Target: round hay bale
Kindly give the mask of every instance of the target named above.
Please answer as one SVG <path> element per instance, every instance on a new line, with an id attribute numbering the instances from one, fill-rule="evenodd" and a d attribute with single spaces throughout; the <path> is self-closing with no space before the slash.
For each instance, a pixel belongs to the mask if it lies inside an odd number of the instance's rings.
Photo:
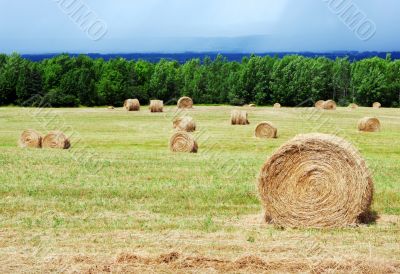
<path id="1" fill-rule="evenodd" d="M 331 100 L 327 100 L 329 101 L 325 101 L 322 106 L 323 109 L 326 110 L 336 110 L 337 106 L 335 101 Z"/>
<path id="2" fill-rule="evenodd" d="M 320 100 L 315 103 L 315 107 L 318 109 L 323 109 L 323 104 L 326 102 L 324 100 Z"/>
<path id="3" fill-rule="evenodd" d="M 188 109 L 193 108 L 193 100 L 191 98 L 187 97 L 183 97 L 179 99 L 177 104 L 178 108 L 183 109 Z"/>
<path id="4" fill-rule="evenodd" d="M 237 110 L 233 110 L 231 113 L 231 124 L 234 125 L 246 125 L 250 124 L 248 120 L 248 115 L 246 111 Z"/>
<path id="5" fill-rule="evenodd" d="M 353 103 L 352 102 L 349 106 L 349 108 L 353 109 L 357 109 L 359 106 L 357 104 Z"/>
<path id="6" fill-rule="evenodd" d="M 262 122 L 258 124 L 255 130 L 255 136 L 258 138 L 277 138 L 277 128 L 270 122 Z"/>
<path id="7" fill-rule="evenodd" d="M 65 134 L 63 132 L 59 131 L 53 131 L 49 133 L 43 138 L 42 145 L 43 148 L 50 148 L 65 149 L 69 149 L 71 145 L 69 140 Z"/>
<path id="8" fill-rule="evenodd" d="M 188 116 L 184 116 L 186 117 L 179 117 L 174 119 L 173 124 L 173 128 L 179 131 L 194 132 L 196 129 L 196 124 L 193 118 Z"/>
<path id="9" fill-rule="evenodd" d="M 278 149 L 267 161 L 263 166 L 258 179 L 259 183 L 258 188 L 265 212 L 265 220 L 273 224 L 285 227 L 310 227 L 314 228 L 333 227 L 342 227 L 357 224 L 369 216 L 373 193 L 373 182 L 369 171 L 363 159 L 353 145 L 341 138 L 332 135 L 320 134 L 299 135 Z"/>
<path id="10" fill-rule="evenodd" d="M 366 118 L 362 118 L 358 123 L 358 127 L 359 131 L 370 132 L 376 132 L 380 131 L 381 127 L 380 121 L 376 118 L 364 117 Z"/>
<path id="11" fill-rule="evenodd" d="M 140 111 L 140 103 L 138 99 L 126 99 L 124 103 L 124 107 L 125 107 L 127 111 Z"/>
<path id="12" fill-rule="evenodd" d="M 273 107 L 276 108 L 281 108 L 281 104 L 277 103 L 275 103 Z"/>
<path id="13" fill-rule="evenodd" d="M 18 143 L 19 147 L 24 148 L 41 148 L 42 146 L 42 138 L 41 134 L 34 130 L 30 129 L 23 131 L 21 135 L 20 136 Z"/>
<path id="14" fill-rule="evenodd" d="M 249 104 L 248 106 L 253 108 L 257 106 L 254 104 Z"/>
<path id="15" fill-rule="evenodd" d="M 170 140 L 169 146 L 171 151 L 176 152 L 197 153 L 198 149 L 198 145 L 196 141 L 192 135 L 188 133 L 183 131 L 180 131 L 173 134 Z"/>
<path id="16" fill-rule="evenodd" d="M 377 102 L 374 102 L 373 104 L 373 108 L 376 109 L 382 108 L 381 107 L 381 103 Z"/>
<path id="17" fill-rule="evenodd" d="M 150 105 L 149 107 L 150 111 L 154 113 L 159 112 L 163 112 L 163 101 L 161 100 L 152 100 L 150 101 Z"/>

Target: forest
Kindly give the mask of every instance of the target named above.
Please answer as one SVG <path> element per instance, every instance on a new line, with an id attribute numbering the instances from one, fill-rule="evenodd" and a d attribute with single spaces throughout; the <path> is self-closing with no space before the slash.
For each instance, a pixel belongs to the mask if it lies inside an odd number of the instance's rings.
<path id="1" fill-rule="evenodd" d="M 311 105 L 312 101 L 332 99 L 344 107 L 353 102 L 363 106 L 371 106 L 373 102 L 378 101 L 385 107 L 400 107 L 400 60 L 392 60 L 390 53 L 385 59 L 375 57 L 353 62 L 347 58 L 338 58 L 334 60 L 323 57 L 312 58 L 295 55 L 288 55 L 282 58 L 266 56 L 262 57 L 254 55 L 243 58 L 241 62 L 228 61 L 222 54 L 215 58 L 193 59 L 181 64 L 176 61 L 164 60 L 154 63 L 142 60 L 131 61 L 121 58 L 117 58 L 106 61 L 102 59 L 93 59 L 85 55 L 74 57 L 64 54 L 37 62 L 33 62 L 23 58 L 18 53 L 0 54 L 0 105 L 34 106 L 38 104 L 38 99 L 43 106 L 56 107 L 101 106 L 121 106 L 126 98 L 138 98 L 143 105 L 153 98 L 163 100 L 167 104 L 174 104 L 182 96 L 190 96 L 196 104 L 221 104 L 240 105 L 252 103 L 259 105 L 271 105 L 278 102 L 284 106 L 296 106 L 304 103 Z"/>

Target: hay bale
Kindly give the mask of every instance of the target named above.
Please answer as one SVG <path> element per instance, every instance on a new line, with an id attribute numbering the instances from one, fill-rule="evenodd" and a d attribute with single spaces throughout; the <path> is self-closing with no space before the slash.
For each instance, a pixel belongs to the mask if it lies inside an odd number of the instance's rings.
<path id="1" fill-rule="evenodd" d="M 258 138 L 277 138 L 277 128 L 270 122 L 262 122 L 258 124 L 255 130 L 255 136 Z"/>
<path id="2" fill-rule="evenodd" d="M 192 135 L 188 133 L 183 131 L 180 131 L 173 134 L 170 140 L 169 146 L 171 151 L 176 152 L 197 153 L 198 149 L 198 145 L 196 141 Z"/>
<path id="3" fill-rule="evenodd" d="M 149 108 L 152 113 L 161 112 L 163 112 L 163 101 L 161 100 L 152 100 L 151 99 Z"/>
<path id="4" fill-rule="evenodd" d="M 348 142 L 336 136 L 323 134 L 299 135 L 278 149 L 267 161 L 263 166 L 259 176 L 259 191 L 265 212 L 265 220 L 273 224 L 285 227 L 312 227 L 316 228 L 331 227 L 343 227 L 359 223 L 368 216 L 373 195 L 373 182 L 369 171 L 363 159 L 355 148 Z"/>
<path id="5" fill-rule="evenodd" d="M 196 124 L 193 118 L 188 116 L 184 116 L 186 117 L 179 117 L 174 119 L 173 124 L 173 128 L 179 131 L 194 132 L 196 129 Z"/>
<path id="6" fill-rule="evenodd" d="M 325 101 L 322 105 L 322 108 L 325 110 L 336 110 L 337 106 L 335 101 L 331 100 L 327 100 L 329 101 Z"/>
<path id="7" fill-rule="evenodd" d="M 276 109 L 281 108 L 281 104 L 277 103 L 275 103 L 273 107 L 274 108 L 278 108 Z"/>
<path id="8" fill-rule="evenodd" d="M 352 102 L 349 106 L 349 108 L 353 109 L 357 109 L 359 106 L 357 104 L 353 103 Z"/>
<path id="9" fill-rule="evenodd" d="M 42 138 L 41 134 L 34 130 L 30 129 L 23 131 L 19 138 L 18 143 L 19 147 L 24 148 L 41 148 L 42 146 Z"/>
<path id="10" fill-rule="evenodd" d="M 320 100 L 315 103 L 315 108 L 319 109 L 323 109 L 323 104 L 326 102 L 324 100 Z"/>
<path id="11" fill-rule="evenodd" d="M 191 98 L 187 97 L 183 97 L 179 99 L 177 105 L 179 109 L 188 109 L 193 108 L 193 100 Z"/>
<path id="12" fill-rule="evenodd" d="M 381 127 L 380 121 L 376 118 L 365 117 L 358 122 L 358 127 L 359 131 L 370 132 L 376 132 L 380 131 Z"/>
<path id="13" fill-rule="evenodd" d="M 43 148 L 50 148 L 65 149 L 69 149 L 71 145 L 69 140 L 68 138 L 63 132 L 59 131 L 53 131 L 49 133 L 43 138 L 42 145 Z"/>
<path id="14" fill-rule="evenodd" d="M 254 104 L 249 104 L 248 106 L 252 108 L 256 107 L 256 105 Z"/>
<path id="15" fill-rule="evenodd" d="M 246 111 L 237 110 L 233 110 L 231 113 L 231 124 L 234 125 L 246 125 L 250 124 L 248 120 L 248 115 Z"/>
<path id="16" fill-rule="evenodd" d="M 381 107 L 381 103 L 377 102 L 374 102 L 373 104 L 373 108 L 376 109 L 382 108 Z"/>
<path id="17" fill-rule="evenodd" d="M 140 111 L 140 103 L 138 99 L 129 99 L 125 100 L 124 104 L 124 108 L 128 111 Z"/>

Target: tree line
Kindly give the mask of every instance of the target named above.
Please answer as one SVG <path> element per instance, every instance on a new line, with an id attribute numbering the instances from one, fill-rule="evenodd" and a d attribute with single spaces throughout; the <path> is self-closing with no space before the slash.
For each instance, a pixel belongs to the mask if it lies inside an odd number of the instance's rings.
<path id="1" fill-rule="evenodd" d="M 345 106 L 352 102 L 365 106 L 371 106 L 373 102 L 378 101 L 385 107 L 400 107 L 400 60 L 392 60 L 389 53 L 385 59 L 375 57 L 352 62 L 347 58 L 328 59 L 323 57 L 311 58 L 295 55 L 289 55 L 282 58 L 266 56 L 262 57 L 254 55 L 243 58 L 241 62 L 229 62 L 221 54 L 215 58 L 193 59 L 181 64 L 176 61 L 164 60 L 154 63 L 142 60 L 132 61 L 121 58 L 112 59 L 108 61 L 101 59 L 93 59 L 85 55 L 74 57 L 64 54 L 38 62 L 33 62 L 23 58 L 17 52 L 9 55 L 0 54 L 0 105 L 11 105 L 28 106 L 37 104 L 34 98 L 40 98 L 41 104 L 56 107 L 99 106 L 106 105 L 121 106 L 126 98 L 137 98 L 144 105 L 154 98 L 172 104 L 182 96 L 190 96 L 196 104 L 223 104 L 240 105 L 254 103 L 258 105 L 271 105 L 278 102 L 284 106 L 296 106 L 306 101 L 309 106 L 313 101 L 332 99 Z"/>

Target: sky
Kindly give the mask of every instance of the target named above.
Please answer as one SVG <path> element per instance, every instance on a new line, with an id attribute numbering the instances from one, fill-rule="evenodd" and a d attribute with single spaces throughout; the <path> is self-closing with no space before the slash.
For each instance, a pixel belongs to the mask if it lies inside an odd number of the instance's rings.
<path id="1" fill-rule="evenodd" d="M 0 0 L 0 52 L 5 53 L 17 52 L 22 53 L 56 53 L 60 52 L 83 53 L 184 52 L 190 51 L 197 52 L 213 51 L 250 53 L 294 51 L 308 51 L 319 52 L 348 50 L 361 51 L 400 51 L 400 0 L 394 0 L 113 0 Z"/>

